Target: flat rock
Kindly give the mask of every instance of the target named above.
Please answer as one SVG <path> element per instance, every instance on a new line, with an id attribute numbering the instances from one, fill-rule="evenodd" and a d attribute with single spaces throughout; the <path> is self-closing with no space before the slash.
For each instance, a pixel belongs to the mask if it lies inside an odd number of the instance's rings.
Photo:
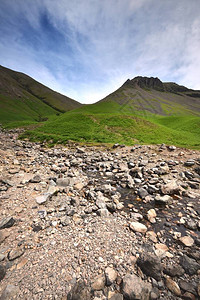
<path id="1" fill-rule="evenodd" d="M 147 228 L 144 224 L 137 222 L 131 222 L 130 225 L 130 229 L 136 232 L 145 233 L 146 233 L 147 229 Z"/>
<path id="2" fill-rule="evenodd" d="M 138 299 L 139 300 L 148 300 L 150 295 L 151 287 L 152 289 L 151 284 L 145 282 L 139 277 L 134 274 L 127 274 L 123 279 L 122 290 L 124 298 L 130 300 Z"/>
<path id="3" fill-rule="evenodd" d="M 8 228 L 13 226 L 15 222 L 15 219 L 13 217 L 9 216 L 10 217 L 6 217 L 2 219 L 1 218 L 0 225 L 0 229 Z"/>
<path id="4" fill-rule="evenodd" d="M 174 295 L 179 296 L 181 295 L 181 291 L 177 283 L 170 278 L 168 276 L 167 278 L 166 276 L 165 281 L 167 287 Z"/>
<path id="5" fill-rule="evenodd" d="M 37 204 L 42 204 L 48 201 L 50 198 L 51 197 L 49 193 L 45 193 L 41 195 L 37 197 L 36 197 L 35 201 L 36 199 Z"/>

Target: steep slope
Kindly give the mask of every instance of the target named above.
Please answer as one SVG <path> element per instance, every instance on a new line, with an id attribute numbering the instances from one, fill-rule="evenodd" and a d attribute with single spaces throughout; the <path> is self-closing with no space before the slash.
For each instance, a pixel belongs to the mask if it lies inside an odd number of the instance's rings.
<path id="1" fill-rule="evenodd" d="M 30 77 L 22 73 L 16 72 L 4 67 L 0 66 L 0 122 L 3 123 L 11 121 L 34 120 L 39 121 L 51 115 L 55 115 L 59 113 L 71 110 L 81 106 L 79 102 L 60 94 L 50 89 L 36 81 Z"/>
<path id="2" fill-rule="evenodd" d="M 138 113 L 145 117 L 151 114 L 164 115 L 162 116 L 173 115 L 193 115 L 200 116 L 200 91 L 195 91 L 187 88 L 183 86 L 180 86 L 175 83 L 164 83 L 157 78 L 150 77 L 152 78 L 138 76 L 131 80 L 128 79 L 120 88 L 100 101 L 103 102 L 113 101 L 121 105 L 121 112 L 128 109 L 134 113 Z"/>

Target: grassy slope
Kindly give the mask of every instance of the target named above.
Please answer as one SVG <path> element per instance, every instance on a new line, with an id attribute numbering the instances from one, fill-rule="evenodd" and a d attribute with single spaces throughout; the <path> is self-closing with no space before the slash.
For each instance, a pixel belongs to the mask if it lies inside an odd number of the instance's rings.
<path id="1" fill-rule="evenodd" d="M 24 99 L 14 99 L 10 97 L 6 96 L 0 95 L 0 123 L 9 128 L 20 126 L 22 124 L 27 124 L 40 121 L 44 118 L 48 118 L 52 115 L 56 115 L 58 112 L 38 99 L 33 96 L 31 98 L 30 96 Z"/>
<path id="2" fill-rule="evenodd" d="M 123 106 L 112 101 L 108 101 L 86 106 L 80 108 L 66 113 L 52 120 L 47 121 L 40 127 L 32 131 L 27 132 L 23 137 L 28 137 L 33 140 L 50 140 L 54 142 L 65 142 L 69 140 L 92 143 L 124 143 L 128 145 L 131 145 L 135 143 L 144 143 L 149 144 L 160 143 L 173 144 L 185 147 L 200 148 L 200 118 L 190 115 L 171 116 L 163 117 L 149 113 L 140 111 L 133 113 L 132 107 L 128 104 Z"/>

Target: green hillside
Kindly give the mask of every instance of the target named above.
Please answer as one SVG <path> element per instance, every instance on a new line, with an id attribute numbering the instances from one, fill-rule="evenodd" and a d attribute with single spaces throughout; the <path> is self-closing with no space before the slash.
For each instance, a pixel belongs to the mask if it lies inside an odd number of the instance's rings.
<path id="1" fill-rule="evenodd" d="M 70 140 L 86 143 L 109 143 L 107 144 L 119 143 L 128 145 L 132 145 L 136 143 L 155 144 L 161 143 L 172 144 L 179 146 L 185 147 L 200 148 L 200 118 L 190 115 L 175 116 L 163 117 L 144 111 L 143 116 L 141 111 L 133 113 L 132 111 L 132 107 L 119 104 L 113 101 L 107 101 L 85 106 L 75 110 L 66 113 L 60 116 L 46 122 L 41 126 L 32 131 L 27 131 L 23 136 L 33 140 L 50 141 L 50 143 L 64 143 Z"/>
<path id="2" fill-rule="evenodd" d="M 78 102 L 54 91 L 41 84 L 30 77 L 22 73 L 16 72 L 4 67 L 0 66 L 0 123 L 9 127 L 18 126 L 29 123 L 41 121 L 46 119 L 51 116 L 56 115 L 61 113 L 81 106 L 82 105 Z"/>

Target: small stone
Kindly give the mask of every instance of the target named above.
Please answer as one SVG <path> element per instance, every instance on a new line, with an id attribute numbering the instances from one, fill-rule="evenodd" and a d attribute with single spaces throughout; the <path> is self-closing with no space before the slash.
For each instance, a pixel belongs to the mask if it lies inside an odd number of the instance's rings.
<path id="1" fill-rule="evenodd" d="M 155 210 L 156 209 L 150 209 L 149 211 L 148 209 L 147 216 L 148 220 L 152 223 L 155 223 L 156 222 L 155 217 L 156 219 L 157 214 Z"/>
<path id="2" fill-rule="evenodd" d="M 181 295 L 181 291 L 177 283 L 170 278 L 168 277 L 166 277 L 165 280 L 167 288 L 174 294 L 177 296 L 180 296 Z"/>
<path id="3" fill-rule="evenodd" d="M 31 180 L 30 178 L 30 182 L 33 183 L 40 183 L 41 181 L 41 179 L 39 175 L 35 175 Z"/>
<path id="4" fill-rule="evenodd" d="M 162 195 L 157 195 L 155 198 L 155 203 L 159 205 L 167 205 L 172 203 L 173 202 L 173 198 L 171 196 L 167 195 L 161 196 Z"/>
<path id="5" fill-rule="evenodd" d="M 106 285 L 108 286 L 114 283 L 117 277 L 117 273 L 113 268 L 109 267 L 108 266 L 105 270 L 106 281 Z"/>
<path id="6" fill-rule="evenodd" d="M 145 198 L 148 194 L 147 190 L 143 189 L 145 188 L 141 188 L 138 190 L 138 194 L 141 199 L 145 199 Z"/>
<path id="7" fill-rule="evenodd" d="M 147 228 L 144 224 L 137 222 L 131 222 L 130 225 L 130 229 L 136 232 L 145 233 L 146 233 L 147 229 Z"/>
<path id="8" fill-rule="evenodd" d="M 38 204 L 42 204 L 46 202 L 50 199 L 50 194 L 48 193 L 44 193 L 44 194 L 37 197 L 35 198 L 37 199 L 35 199 Z"/>
<path id="9" fill-rule="evenodd" d="M 196 162 L 192 159 L 187 160 L 184 164 L 184 165 L 189 167 L 194 165 L 195 163 Z"/>
<path id="10" fill-rule="evenodd" d="M 109 217 L 110 215 L 109 211 L 105 208 L 101 208 L 103 209 L 99 209 L 97 212 L 98 215 L 102 217 Z"/>
<path id="11" fill-rule="evenodd" d="M 184 245 L 189 247 L 193 245 L 194 243 L 193 237 L 192 239 L 190 236 L 184 236 L 180 238 L 181 243 L 184 244 Z"/>
<path id="12" fill-rule="evenodd" d="M 151 231 L 147 231 L 146 233 L 146 237 L 150 240 L 155 243 L 157 243 L 157 236 L 155 232 Z"/>
<path id="13" fill-rule="evenodd" d="M 18 286 L 13 286 L 15 285 L 8 284 L 4 290 L 3 291 L 1 297 L 0 295 L 0 300 L 6 300 L 17 299 L 17 295 L 19 294 L 20 290 Z"/>
<path id="14" fill-rule="evenodd" d="M 15 222 L 15 219 L 12 217 L 6 217 L 2 219 L 1 218 L 0 225 L 0 229 L 8 228 L 13 226 Z"/>
<path id="15" fill-rule="evenodd" d="M 14 249 L 12 249 L 8 254 L 8 259 L 11 261 L 16 259 L 17 258 L 18 258 L 24 254 L 24 250 L 20 248 L 16 249 L 18 248 Z"/>
<path id="16" fill-rule="evenodd" d="M 103 290 L 105 286 L 105 276 L 103 275 L 101 275 L 97 277 L 93 282 L 91 286 L 93 290 L 97 291 L 98 290 Z"/>

